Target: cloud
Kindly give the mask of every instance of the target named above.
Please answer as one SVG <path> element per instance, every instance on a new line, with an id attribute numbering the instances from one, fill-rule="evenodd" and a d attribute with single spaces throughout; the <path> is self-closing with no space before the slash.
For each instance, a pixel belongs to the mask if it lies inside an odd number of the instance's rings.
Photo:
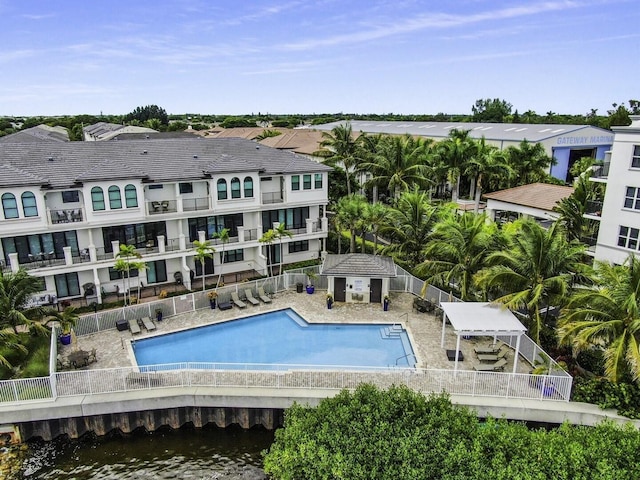
<path id="1" fill-rule="evenodd" d="M 31 49 L 24 49 L 22 50 L 8 51 L 4 51 L 0 50 L 0 63 L 10 62 L 13 61 L 32 57 L 36 55 L 36 51 Z"/>
<path id="2" fill-rule="evenodd" d="M 22 14 L 21 17 L 29 20 L 33 20 L 37 21 L 46 19 L 56 17 L 56 14 L 52 13 L 48 14 Z"/>

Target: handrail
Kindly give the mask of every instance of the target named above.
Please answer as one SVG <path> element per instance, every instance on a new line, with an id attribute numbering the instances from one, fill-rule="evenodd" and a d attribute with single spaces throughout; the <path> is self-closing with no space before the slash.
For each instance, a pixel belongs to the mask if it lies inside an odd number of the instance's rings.
<path id="1" fill-rule="evenodd" d="M 417 363 L 418 360 L 416 355 L 414 353 L 410 353 L 408 354 L 407 354 L 397 358 L 396 361 L 396 366 L 398 365 L 398 361 L 404 358 L 409 358 L 407 357 L 412 356 L 413 357 L 415 362 Z"/>

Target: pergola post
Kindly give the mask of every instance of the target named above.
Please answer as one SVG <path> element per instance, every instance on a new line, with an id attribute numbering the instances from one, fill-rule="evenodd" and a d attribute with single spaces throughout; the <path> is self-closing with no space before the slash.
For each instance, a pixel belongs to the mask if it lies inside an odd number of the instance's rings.
<path id="1" fill-rule="evenodd" d="M 442 331 L 441 338 L 441 348 L 444 348 L 445 338 L 445 329 L 447 316 L 443 309 Z"/>
<path id="2" fill-rule="evenodd" d="M 522 334 L 517 335 L 517 336 L 514 361 L 513 372 L 514 374 L 517 373 L 517 364 L 519 356 L 519 351 L 521 338 Z"/>
<path id="3" fill-rule="evenodd" d="M 457 339 L 455 353 L 455 358 L 454 371 L 457 371 L 458 367 L 459 356 L 460 348 L 460 343 L 461 337 L 459 331 L 457 334 Z"/>

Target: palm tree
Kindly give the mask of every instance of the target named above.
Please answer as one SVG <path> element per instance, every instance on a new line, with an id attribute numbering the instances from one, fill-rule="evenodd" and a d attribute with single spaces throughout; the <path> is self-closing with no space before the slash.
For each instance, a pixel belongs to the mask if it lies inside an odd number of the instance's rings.
<path id="1" fill-rule="evenodd" d="M 281 221 L 276 229 L 274 229 L 275 238 L 279 241 L 280 260 L 279 265 L 279 274 L 282 271 L 283 259 L 282 240 L 285 236 L 290 238 L 294 237 L 293 236 L 292 232 L 286 229 L 286 223 Z"/>
<path id="2" fill-rule="evenodd" d="M 465 166 L 464 174 L 475 179 L 475 201 L 474 212 L 478 214 L 483 182 L 489 181 L 495 177 L 502 179 L 511 177 L 513 171 L 507 162 L 506 155 L 495 146 L 486 144 L 484 135 L 475 145 L 476 147 L 475 151 L 468 160 Z"/>
<path id="3" fill-rule="evenodd" d="M 475 141 L 469 136 L 470 130 L 462 130 L 452 129 L 449 134 L 448 138 L 442 141 L 438 145 L 438 153 L 440 157 L 447 165 L 449 169 L 449 179 L 453 187 L 452 201 L 457 202 L 459 195 L 460 177 L 469 159 L 473 154 L 475 150 Z"/>
<path id="4" fill-rule="evenodd" d="M 210 244 L 210 240 L 198 241 L 200 240 L 194 240 L 193 245 L 194 243 L 195 250 L 194 259 L 200 262 L 202 270 L 202 290 L 205 291 L 206 276 L 205 263 L 207 259 L 213 259 L 213 255 L 215 252 L 215 248 Z"/>
<path id="5" fill-rule="evenodd" d="M 401 192 L 411 189 L 415 185 L 421 188 L 427 187 L 430 181 L 427 175 L 426 163 L 429 150 L 430 141 L 406 135 L 401 137 L 397 136 L 386 136 L 377 144 L 377 151 L 369 160 L 362 163 L 360 168 L 371 173 L 372 177 L 366 184 L 389 190 L 395 199 Z"/>
<path id="6" fill-rule="evenodd" d="M 365 205 L 363 217 L 369 227 L 369 231 L 373 234 L 374 244 L 373 254 L 377 256 L 378 252 L 379 232 L 389 223 L 389 207 L 381 203 L 367 204 Z M 363 240 L 363 246 L 364 244 L 364 238 Z"/>
<path id="7" fill-rule="evenodd" d="M 604 348 L 605 366 L 605 373 L 608 379 L 614 382 L 622 381 L 629 372 L 636 383 L 640 379 L 640 261 L 632 253 L 622 266 L 598 262 L 595 268 L 596 287 L 580 288 L 570 298 L 560 317 L 559 337 L 561 344 L 572 345 L 575 354 L 590 347 Z"/>
<path id="8" fill-rule="evenodd" d="M 10 328 L 5 328 L 0 331 L 0 347 L 3 347 L 0 351 L 0 364 L 8 368 L 14 367 L 2 353 L 6 349 L 17 350 L 25 354 L 29 353 L 28 352 L 27 348 L 21 343 L 18 335 Z"/>
<path id="9" fill-rule="evenodd" d="M 336 207 L 336 223 L 341 227 L 348 228 L 350 232 L 350 253 L 356 253 L 356 233 L 361 224 L 361 219 L 362 219 L 365 206 L 367 204 L 366 200 L 363 196 L 354 194 L 340 199 Z"/>
<path id="10" fill-rule="evenodd" d="M 476 283 L 481 287 L 487 289 L 495 289 L 501 293 L 494 301 L 502 303 L 512 310 L 527 310 L 530 334 L 539 343 L 544 320 L 540 313 L 541 308 L 552 305 L 559 306 L 565 301 L 572 286 L 582 280 L 588 268 L 582 263 L 585 247 L 577 242 L 567 242 L 564 230 L 559 223 L 554 223 L 547 231 L 533 220 L 520 220 L 513 223 L 507 233 L 508 248 L 491 254 L 487 259 L 488 267 L 477 273 Z"/>
<path id="11" fill-rule="evenodd" d="M 114 269 L 125 272 L 127 281 L 127 288 L 125 288 L 125 295 L 124 300 L 126 306 L 127 303 L 127 290 L 129 297 L 129 302 L 131 297 L 130 286 L 130 281 L 131 261 L 134 259 L 139 259 L 143 257 L 136 251 L 135 245 L 119 244 L 119 251 L 116 257 L 117 259 L 124 260 L 124 265 L 118 262 L 116 262 Z"/>
<path id="12" fill-rule="evenodd" d="M 42 331 L 41 324 L 36 320 L 41 318 L 43 313 L 42 307 L 27 307 L 32 295 L 40 291 L 42 288 L 41 280 L 37 277 L 31 276 L 25 270 L 21 269 L 14 273 L 5 273 L 0 271 L 0 330 L 11 329 L 16 335 L 18 332 L 18 326 L 22 325 L 26 326 L 31 330 Z"/>
<path id="13" fill-rule="evenodd" d="M 390 208 L 388 215 L 389 219 L 387 225 L 382 228 L 381 233 L 392 242 L 382 250 L 384 254 L 392 255 L 396 260 L 412 269 L 424 260 L 422 252 L 433 227 L 439 218 L 440 210 L 430 204 L 427 193 L 414 188 L 414 190 L 402 193 L 395 205 Z"/>
<path id="14" fill-rule="evenodd" d="M 219 239 L 222 245 L 221 258 L 220 270 L 218 280 L 215 288 L 220 284 L 222 275 L 222 267 L 224 263 L 224 252 L 225 244 L 229 242 L 230 239 L 229 234 L 230 230 L 228 228 L 224 228 L 217 232 L 213 235 L 213 239 Z"/>
<path id="15" fill-rule="evenodd" d="M 417 268 L 418 274 L 426 276 L 427 283 L 443 287 L 455 284 L 459 290 L 463 301 L 472 301 L 477 299 L 476 294 L 477 289 L 474 280 L 474 275 L 486 266 L 487 257 L 494 251 L 499 244 L 498 239 L 498 230 L 495 223 L 488 223 L 485 215 L 478 215 L 468 212 L 458 216 L 454 211 L 435 225 L 433 232 L 424 251 L 426 258 Z"/>
<path id="16" fill-rule="evenodd" d="M 275 231 L 272 229 L 265 231 L 259 240 L 260 243 L 264 243 L 267 247 L 267 260 L 269 264 L 270 268 L 270 276 L 273 276 L 273 259 L 271 259 L 271 246 L 276 239 Z"/>
<path id="17" fill-rule="evenodd" d="M 507 160 L 514 173 L 507 186 L 509 187 L 529 184 L 542 181 L 549 177 L 546 172 L 550 165 L 555 164 L 555 160 L 547 155 L 541 143 L 531 143 L 524 139 L 517 147 L 511 146 L 506 149 Z M 515 183 L 511 180 L 516 179 Z"/>
<path id="18" fill-rule="evenodd" d="M 325 158 L 324 163 L 333 166 L 340 166 L 344 169 L 346 176 L 347 194 L 351 196 L 350 176 L 353 170 L 356 169 L 361 160 L 358 146 L 358 142 L 353 135 L 351 124 L 347 122 L 346 124 L 336 126 L 329 132 L 322 132 L 323 139 L 320 143 L 321 150 L 314 153 L 314 154 Z"/>
<path id="19" fill-rule="evenodd" d="M 574 185 L 574 191 L 570 196 L 563 199 L 552 209 L 560 214 L 559 221 L 565 228 L 569 238 L 582 241 L 586 239 L 593 238 L 597 232 L 599 221 L 586 218 L 583 216 L 587 211 L 587 204 L 590 202 L 602 202 L 604 195 L 602 184 L 590 181 L 586 174 L 582 174 L 577 179 Z"/>

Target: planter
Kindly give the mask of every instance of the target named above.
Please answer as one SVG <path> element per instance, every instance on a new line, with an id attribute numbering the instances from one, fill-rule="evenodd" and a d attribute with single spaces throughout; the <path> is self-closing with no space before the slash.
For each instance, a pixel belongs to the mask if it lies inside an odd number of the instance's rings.
<path id="1" fill-rule="evenodd" d="M 59 337 L 61 344 L 65 345 L 69 345 L 71 344 L 71 340 L 72 338 L 70 333 L 65 333 L 67 334 L 61 334 Z"/>
<path id="2" fill-rule="evenodd" d="M 156 312 L 156 318 L 158 322 L 162 321 L 163 317 L 163 314 L 160 310 L 160 312 Z"/>
<path id="3" fill-rule="evenodd" d="M 314 285 L 307 285 L 306 288 L 306 292 L 309 294 L 313 294 L 315 290 L 315 289 Z"/>
<path id="4" fill-rule="evenodd" d="M 215 309 L 216 307 L 216 300 L 214 299 L 210 299 L 209 302 L 210 303 L 210 307 L 211 309 Z"/>
<path id="5" fill-rule="evenodd" d="M 304 285 L 301 283 L 297 283 L 296 285 L 296 289 L 297 293 L 302 293 L 303 291 Z"/>
<path id="6" fill-rule="evenodd" d="M 389 300 L 385 299 L 383 302 L 383 307 L 384 311 L 388 311 L 389 305 Z"/>
<path id="7" fill-rule="evenodd" d="M 332 309 L 332 306 L 333 302 L 331 301 L 327 301 L 327 307 L 328 309 Z"/>

